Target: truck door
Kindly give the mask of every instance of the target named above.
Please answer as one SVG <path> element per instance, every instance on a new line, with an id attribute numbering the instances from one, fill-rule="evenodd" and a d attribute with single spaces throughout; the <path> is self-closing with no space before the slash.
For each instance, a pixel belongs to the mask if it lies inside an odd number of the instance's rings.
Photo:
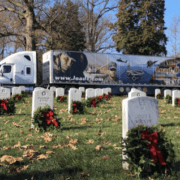
<path id="1" fill-rule="evenodd" d="M 6 85 L 6 83 L 9 84 L 13 84 L 14 80 L 13 75 L 13 68 L 14 70 L 13 65 L 10 65 L 6 64 L 8 65 L 4 65 L 2 66 L 3 72 L 3 79 L 5 80 L 3 80 Z"/>
<path id="2" fill-rule="evenodd" d="M 26 84 L 35 82 L 33 80 L 33 70 L 32 66 L 25 66 L 25 71 L 24 76 L 25 74 L 25 80 Z"/>

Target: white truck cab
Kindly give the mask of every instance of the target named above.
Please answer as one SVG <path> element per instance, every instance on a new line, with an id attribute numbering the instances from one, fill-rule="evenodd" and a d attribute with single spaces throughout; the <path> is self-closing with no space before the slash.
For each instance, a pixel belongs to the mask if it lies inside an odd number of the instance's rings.
<path id="1" fill-rule="evenodd" d="M 7 57 L 1 61 L 0 62 L 0 84 L 6 85 L 6 84 L 10 85 L 12 84 L 21 85 L 30 84 L 35 85 L 37 80 L 37 70 L 36 65 L 37 67 L 36 52 L 34 51 L 24 51 L 22 52 L 18 52 Z"/>

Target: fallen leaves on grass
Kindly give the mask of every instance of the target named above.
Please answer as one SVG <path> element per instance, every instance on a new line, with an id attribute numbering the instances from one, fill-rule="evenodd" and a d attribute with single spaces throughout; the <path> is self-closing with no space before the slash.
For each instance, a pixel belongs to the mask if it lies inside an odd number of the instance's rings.
<path id="1" fill-rule="evenodd" d="M 87 177 L 85 176 L 89 177 L 90 175 L 89 174 L 85 174 L 83 171 L 79 177 Z"/>
<path id="2" fill-rule="evenodd" d="M 12 157 L 14 156 L 3 155 L 0 160 L 1 160 L 1 162 L 5 161 L 9 163 L 9 164 L 13 164 L 14 163 L 17 161 L 23 161 L 22 157 Z"/>
<path id="3" fill-rule="evenodd" d="M 103 150 L 103 146 L 101 145 L 97 145 L 95 149 L 97 151 L 102 151 Z"/>
<path id="4" fill-rule="evenodd" d="M 166 110 L 161 110 L 161 114 L 166 113 Z"/>
<path id="5" fill-rule="evenodd" d="M 171 119 L 171 117 L 167 117 L 167 119 Z"/>
<path id="6" fill-rule="evenodd" d="M 86 143 L 89 144 L 93 144 L 95 142 L 93 141 L 95 140 L 91 139 Z"/>

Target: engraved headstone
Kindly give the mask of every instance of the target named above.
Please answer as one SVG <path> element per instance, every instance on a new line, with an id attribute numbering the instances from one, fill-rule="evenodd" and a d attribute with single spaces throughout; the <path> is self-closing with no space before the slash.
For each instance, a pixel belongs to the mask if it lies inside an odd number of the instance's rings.
<path id="1" fill-rule="evenodd" d="M 146 96 L 146 93 L 135 88 L 132 88 L 130 92 L 128 94 L 128 98 L 139 96 Z"/>
<path id="2" fill-rule="evenodd" d="M 87 98 L 95 97 L 95 89 L 91 88 L 87 88 L 86 91 L 85 96 L 85 100 L 89 99 Z"/>
<path id="3" fill-rule="evenodd" d="M 173 90 L 172 93 L 172 106 L 176 105 L 175 104 L 175 100 L 174 102 L 175 98 L 180 98 L 180 90 Z"/>
<path id="4" fill-rule="evenodd" d="M 12 96 L 17 94 L 21 94 L 21 88 L 19 87 L 13 87 L 12 90 Z"/>
<path id="5" fill-rule="evenodd" d="M 10 99 L 10 89 L 2 87 L 0 87 L 0 99 Z"/>
<path id="6" fill-rule="evenodd" d="M 32 98 L 32 111 L 31 115 L 33 119 L 33 117 L 34 113 L 38 107 L 41 107 L 42 108 L 46 106 L 47 104 L 52 110 L 53 108 L 53 92 L 47 89 L 43 89 L 41 90 L 37 90 L 33 91 Z M 34 126 L 35 125 L 31 124 L 31 128 L 34 128 Z"/>
<path id="7" fill-rule="evenodd" d="M 69 90 L 68 99 L 68 114 L 70 114 L 71 106 L 72 101 L 80 101 L 81 103 L 81 91 L 78 89 L 71 89 Z"/>
<path id="8" fill-rule="evenodd" d="M 60 96 L 64 96 L 64 88 L 56 88 L 56 97 Z"/>
<path id="9" fill-rule="evenodd" d="M 157 95 L 161 93 L 161 90 L 159 89 L 155 89 L 155 99 Z"/>
<path id="10" fill-rule="evenodd" d="M 127 134 L 128 130 L 132 129 L 132 128 L 136 127 L 141 124 L 145 126 L 146 126 L 150 127 L 155 125 L 158 124 L 158 100 L 154 98 L 145 96 L 140 96 L 142 97 L 137 97 L 127 98 L 122 101 L 122 136 L 123 138 L 127 138 Z M 126 169 L 128 169 L 128 163 L 124 162 L 123 164 L 123 168 Z M 128 157 L 122 154 L 122 158 L 125 159 Z M 125 150 L 124 148 L 123 151 Z"/>
<path id="11" fill-rule="evenodd" d="M 102 96 L 103 94 L 103 90 L 100 88 L 96 88 L 95 91 L 95 96 Z"/>
<path id="12" fill-rule="evenodd" d="M 165 98 L 167 94 L 168 95 L 172 96 L 172 91 L 170 89 L 166 89 L 165 91 L 164 89 L 164 96 Z"/>
<path id="13" fill-rule="evenodd" d="M 39 90 L 43 90 L 45 89 L 41 87 L 37 87 L 33 89 L 35 90 L 33 91 Z"/>

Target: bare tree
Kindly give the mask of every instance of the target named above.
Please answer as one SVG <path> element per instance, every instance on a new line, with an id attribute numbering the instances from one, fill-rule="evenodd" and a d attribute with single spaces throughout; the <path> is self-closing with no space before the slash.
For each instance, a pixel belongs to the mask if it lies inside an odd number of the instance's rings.
<path id="1" fill-rule="evenodd" d="M 46 29 L 47 24 L 49 23 L 50 19 L 43 23 L 42 20 L 45 16 L 48 16 L 47 12 L 46 14 L 48 8 L 43 7 L 50 1 L 48 0 L 1 0 L 0 5 L 0 15 L 3 15 L 4 12 L 8 12 L 8 16 L 6 17 L 6 21 L 5 21 L 1 23 L 1 27 L 0 38 L 5 37 L 14 36 L 14 40 L 17 42 L 16 47 L 24 47 L 24 49 L 28 51 L 35 50 L 37 46 L 41 46 L 43 44 L 37 43 L 38 36 L 39 38 L 38 34 L 45 35 Z M 38 32 L 41 31 L 41 33 Z"/>
<path id="2" fill-rule="evenodd" d="M 115 45 L 111 40 L 112 33 L 109 29 L 108 26 L 111 20 L 112 20 L 113 14 L 117 9 L 117 5 L 118 5 L 117 1 L 109 0 L 77 0 L 80 7 L 80 20 L 84 28 L 84 31 L 86 35 L 86 50 L 92 52 L 106 51 L 107 50 L 115 47 Z"/>
<path id="3" fill-rule="evenodd" d="M 172 19 L 172 21 L 169 28 L 169 38 L 172 46 L 172 50 L 173 54 L 170 56 L 173 56 L 175 58 L 180 57 L 180 47 L 179 49 L 180 42 L 179 37 L 180 39 L 180 16 L 178 15 L 174 15 Z"/>

